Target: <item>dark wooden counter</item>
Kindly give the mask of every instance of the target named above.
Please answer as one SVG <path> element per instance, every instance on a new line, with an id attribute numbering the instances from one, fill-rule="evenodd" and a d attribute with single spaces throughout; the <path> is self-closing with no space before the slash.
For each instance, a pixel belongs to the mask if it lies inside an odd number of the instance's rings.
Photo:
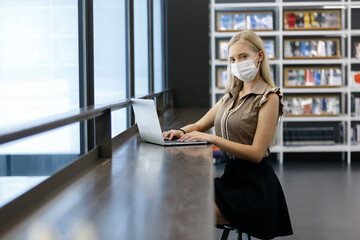
<path id="1" fill-rule="evenodd" d="M 80 226 L 90 226 L 89 235 L 93 231 L 97 239 L 152 239 L 156 240 L 167 239 L 214 239 L 214 208 L 212 162 L 211 145 L 201 146 L 163 147 L 143 142 L 135 135 L 114 151 L 112 159 L 101 160 L 87 169 L 70 184 L 62 189 L 44 205 L 19 223 L 0 239 L 28 239 L 29 233 L 40 232 L 36 226 L 46 226 L 51 229 L 58 239 L 74 239 L 72 235 L 74 231 L 88 229 Z M 164 116 L 168 126 L 172 124 L 181 126 L 181 117 L 167 121 L 167 116 L 174 116 L 174 112 L 169 112 Z M 178 111 L 184 116 L 188 116 L 184 110 Z M 199 118 L 194 113 L 192 117 Z M 200 117 L 205 110 L 201 114 L 197 112 Z"/>

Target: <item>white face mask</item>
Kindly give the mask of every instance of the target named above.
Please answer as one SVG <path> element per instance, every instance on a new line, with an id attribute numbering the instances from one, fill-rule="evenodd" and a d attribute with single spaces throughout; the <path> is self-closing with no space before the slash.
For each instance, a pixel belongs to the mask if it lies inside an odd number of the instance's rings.
<path id="1" fill-rule="evenodd" d="M 249 82 L 253 81 L 259 69 L 259 68 L 255 66 L 254 62 L 258 55 L 254 58 L 254 59 L 236 63 L 232 63 L 231 66 L 231 73 L 239 79 L 245 82 Z M 259 67 L 260 63 L 260 61 L 258 65 Z"/>

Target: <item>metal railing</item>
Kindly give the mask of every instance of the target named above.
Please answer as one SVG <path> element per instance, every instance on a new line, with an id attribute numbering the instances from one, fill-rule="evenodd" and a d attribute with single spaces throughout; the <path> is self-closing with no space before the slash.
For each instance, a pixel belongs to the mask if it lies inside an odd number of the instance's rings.
<path id="1" fill-rule="evenodd" d="M 95 119 L 95 147 L 64 168 L 22 195 L 0 208 L 0 237 L 3 232 L 6 232 L 8 227 L 16 222 L 18 218 L 26 216 L 26 213 L 30 213 L 33 206 L 39 206 L 39 203 L 52 194 L 61 186 L 69 182 L 71 178 L 75 176 L 86 168 L 86 167 L 100 159 L 112 157 L 112 149 L 128 139 L 128 137 L 137 132 L 137 126 L 133 125 L 128 129 L 111 139 L 111 112 L 117 110 L 131 106 L 131 99 L 122 101 L 82 108 L 77 110 L 58 115 L 12 129 L 9 129 L 5 132 L 0 133 L 0 144 L 20 139 L 51 130 L 68 125 L 73 123 Z M 155 92 L 139 98 L 148 99 L 156 99 L 157 110 L 159 115 L 163 114 L 166 107 L 173 107 L 173 98 L 171 89 L 167 89 L 156 94 Z M 168 101 L 163 101 L 166 96 Z"/>

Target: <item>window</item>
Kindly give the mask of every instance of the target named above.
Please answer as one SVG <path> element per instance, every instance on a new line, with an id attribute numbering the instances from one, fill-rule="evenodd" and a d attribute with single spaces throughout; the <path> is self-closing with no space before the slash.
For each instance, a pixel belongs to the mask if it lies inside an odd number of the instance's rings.
<path id="1" fill-rule="evenodd" d="M 36 1 L 20 0 L 14 1 L 0 1 L 0 131 L 8 130 L 15 126 L 23 123 L 69 111 L 79 107 L 79 81 L 78 46 L 78 17 L 77 0 L 55 1 L 50 0 Z M 36 185 L 77 158 L 80 150 L 79 135 L 79 124 L 75 123 L 55 130 L 24 139 L 0 145 L 0 205 L 4 204 Z"/>
<path id="2" fill-rule="evenodd" d="M 78 108 L 79 104 L 78 91 L 79 93 L 78 80 L 79 76 L 78 61 L 78 16 L 76 0 L 69 1 L 37 1 L 20 0 L 16 1 L 1 1 L 0 8 L 0 131 L 15 125 Z M 30 139 L 0 146 L 0 154 L 65 153 L 79 153 L 79 125 L 75 125 L 56 130 L 51 133 L 46 133 L 39 137 L 35 136 Z M 67 139 L 73 139 L 70 143 Z"/>
<path id="3" fill-rule="evenodd" d="M 15 126 L 73 110 L 79 108 L 79 33 L 78 28 L 79 22 L 87 18 L 78 15 L 78 3 L 84 3 L 77 0 L 9 0 L 0 2 L 0 132 L 7 131 Z M 126 26 L 130 24 L 126 19 L 126 0 L 93 0 L 94 18 L 94 91 L 95 104 L 104 104 L 134 96 L 127 96 L 126 87 L 133 85 L 136 97 L 149 94 L 149 68 L 154 68 L 154 92 L 161 91 L 163 87 L 163 47 L 162 0 L 134 0 L 134 65 L 126 60 L 127 49 L 126 44 Z M 0 207 L 35 186 L 79 157 L 80 153 L 80 123 L 76 123 L 27 138 L 0 145 Z M 126 129 L 128 107 L 112 112 L 112 138 Z M 151 1 L 153 5 L 153 56 L 149 56 L 148 5 Z M 133 66 L 135 71 L 134 82 L 131 84 L 126 71 Z M 149 66 L 149 57 L 153 58 L 153 66 Z"/>
<path id="4" fill-rule="evenodd" d="M 148 54 L 148 12 L 147 14 L 148 9 L 147 0 L 135 0 L 134 3 L 134 44 L 135 50 L 134 48 L 135 68 L 135 96 L 146 95 L 149 91 L 149 77 Z"/>
<path id="5" fill-rule="evenodd" d="M 163 14 L 162 13 L 162 0 L 154 0 L 153 3 L 154 4 L 153 9 L 153 48 L 154 62 L 153 60 L 154 68 L 154 92 L 158 92 L 163 90 L 163 44 L 162 32 L 163 28 L 162 19 Z"/>
<path id="6" fill-rule="evenodd" d="M 94 0 L 94 62 L 95 104 L 106 103 L 126 98 L 126 74 L 125 29 L 125 0 Z M 112 112 L 112 138 L 126 129 L 126 109 L 122 109 L 117 111 Z"/>

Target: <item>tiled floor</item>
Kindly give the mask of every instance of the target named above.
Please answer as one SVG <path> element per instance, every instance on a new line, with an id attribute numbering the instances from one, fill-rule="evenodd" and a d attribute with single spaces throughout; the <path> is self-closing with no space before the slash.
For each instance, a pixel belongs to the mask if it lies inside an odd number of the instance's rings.
<path id="1" fill-rule="evenodd" d="M 341 161 L 328 161 L 285 161 L 282 166 L 274 162 L 274 169 L 283 187 L 286 197 L 294 232 L 293 236 L 278 238 L 277 239 L 306 240 L 360 240 L 360 163 L 355 161 L 349 166 Z M 215 176 L 221 175 L 225 164 L 214 165 Z M 229 237 L 229 240 L 237 239 L 233 231 Z M 220 239 L 221 234 L 221 230 L 217 230 L 217 239 Z"/>

